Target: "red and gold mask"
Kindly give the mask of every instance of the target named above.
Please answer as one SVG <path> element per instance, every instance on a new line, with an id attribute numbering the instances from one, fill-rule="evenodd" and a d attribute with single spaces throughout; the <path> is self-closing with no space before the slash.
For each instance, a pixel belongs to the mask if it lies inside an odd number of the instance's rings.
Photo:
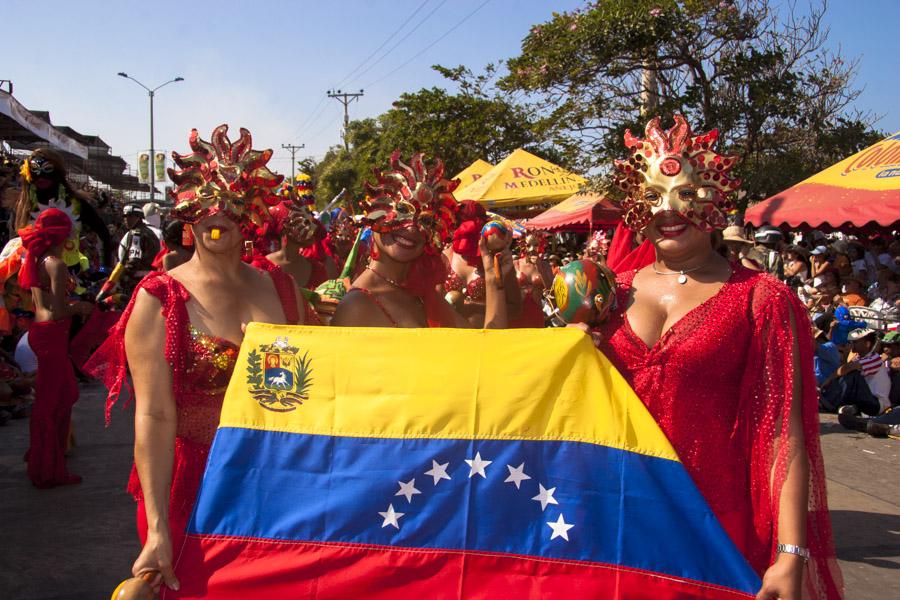
<path id="1" fill-rule="evenodd" d="M 193 153 L 181 155 L 173 152 L 173 159 L 180 170 L 169 169 L 168 173 L 176 188 L 170 194 L 176 203 L 171 212 L 172 216 L 186 223 L 195 223 L 209 216 L 221 213 L 241 225 L 252 223 L 258 226 L 268 221 L 270 217 L 268 209 L 280 201 L 273 193 L 284 177 L 271 172 L 266 165 L 273 154 L 271 149 L 260 151 L 252 149 L 252 137 L 248 130 L 240 128 L 240 139 L 232 143 L 227 135 L 228 126 L 224 124 L 217 127 L 212 133 L 210 143 L 200 139 L 198 131 L 193 128 L 188 142 Z"/>
<path id="2" fill-rule="evenodd" d="M 390 162 L 392 170 L 385 172 L 376 171 L 377 184 L 366 183 L 367 199 L 364 205 L 366 222 L 374 232 L 387 233 L 413 226 L 419 226 L 426 237 L 427 244 L 433 248 L 439 249 L 448 241 L 456 219 L 456 201 L 452 193 L 459 184 L 459 180 L 444 180 L 444 164 L 437 157 L 429 168 L 425 165 L 423 153 L 414 154 L 407 165 L 400 160 L 400 150 L 392 152 Z"/>
<path id="3" fill-rule="evenodd" d="M 636 231 L 642 231 L 659 212 L 676 211 L 705 232 L 727 226 L 725 214 L 735 207 L 730 197 L 739 189 L 740 180 L 731 178 L 730 171 L 737 161 L 736 157 L 719 155 L 712 149 L 718 137 L 717 129 L 695 137 L 683 116 L 675 114 L 673 127 L 667 130 L 661 129 L 659 116 L 654 118 L 647 124 L 645 131 L 646 139 L 635 138 L 628 129 L 625 134 L 625 144 L 631 151 L 631 158 L 615 162 L 614 183 L 628 195 L 622 202 L 625 225 Z"/>

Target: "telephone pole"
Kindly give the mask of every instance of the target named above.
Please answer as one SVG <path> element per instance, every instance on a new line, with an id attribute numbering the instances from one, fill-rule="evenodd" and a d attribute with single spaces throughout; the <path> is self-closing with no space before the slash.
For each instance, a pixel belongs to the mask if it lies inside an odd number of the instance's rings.
<path id="1" fill-rule="evenodd" d="M 327 93 L 328 97 L 337 99 L 343 104 L 344 110 L 344 128 L 343 135 L 345 150 L 349 152 L 348 134 L 349 118 L 348 107 L 350 103 L 356 100 L 364 95 L 364 90 L 360 89 L 359 92 L 355 93 L 342 92 L 341 90 L 329 90 Z"/>
<path id="2" fill-rule="evenodd" d="M 295 182 L 295 167 L 296 163 L 295 156 L 297 151 L 301 149 L 305 148 L 305 144 L 299 145 L 286 144 L 282 144 L 282 148 L 291 151 L 291 188 L 293 189 Z"/>

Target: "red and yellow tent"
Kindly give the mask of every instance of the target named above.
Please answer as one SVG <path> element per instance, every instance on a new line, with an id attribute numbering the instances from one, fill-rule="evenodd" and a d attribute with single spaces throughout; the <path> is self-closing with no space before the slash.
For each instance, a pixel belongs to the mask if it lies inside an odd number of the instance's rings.
<path id="1" fill-rule="evenodd" d="M 872 146 L 765 200 L 747 210 L 744 220 L 756 226 L 764 224 L 793 227 L 808 226 L 813 228 L 836 229 L 842 226 L 862 227 L 874 225 L 888 227 L 900 221 L 900 131 Z"/>

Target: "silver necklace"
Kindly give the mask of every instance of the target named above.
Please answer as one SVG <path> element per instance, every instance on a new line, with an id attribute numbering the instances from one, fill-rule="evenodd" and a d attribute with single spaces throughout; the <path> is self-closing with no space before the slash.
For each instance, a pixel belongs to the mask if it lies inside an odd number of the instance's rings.
<path id="1" fill-rule="evenodd" d="M 688 280 L 686 274 L 699 270 L 705 267 L 707 265 L 705 264 L 696 267 L 684 270 L 676 271 L 671 271 L 667 272 L 658 270 L 655 263 L 652 263 L 653 270 L 656 274 L 663 275 L 678 275 L 677 282 L 682 285 L 686 284 Z"/>

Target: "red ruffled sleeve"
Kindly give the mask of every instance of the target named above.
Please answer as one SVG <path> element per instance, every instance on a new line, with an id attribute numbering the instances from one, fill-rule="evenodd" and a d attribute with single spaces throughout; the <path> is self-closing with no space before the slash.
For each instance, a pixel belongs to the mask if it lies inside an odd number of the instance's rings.
<path id="1" fill-rule="evenodd" d="M 148 275 L 141 281 L 122 315 L 110 331 L 109 336 L 85 364 L 84 371 L 100 380 L 109 389 L 106 404 L 106 423 L 110 422 L 112 408 L 124 391 L 127 404 L 135 396 L 128 376 L 128 367 L 125 349 L 125 330 L 139 292 L 142 288 L 161 303 L 161 313 L 165 320 L 166 340 L 165 357 L 172 369 L 173 395 L 177 398 L 181 396 L 187 364 L 189 337 L 189 320 L 186 305 L 189 295 L 182 285 L 164 273 L 155 272 Z"/>
<path id="2" fill-rule="evenodd" d="M 754 343 L 748 354 L 748 363 L 742 386 L 742 409 L 737 414 L 751 422 L 751 427 L 735 427 L 734 431 L 747 431 L 751 455 L 751 489 L 755 530 L 758 539 L 771 541 L 758 547 L 769 556 L 749 557 L 770 564 L 775 560 L 778 538 L 779 498 L 787 475 L 789 459 L 795 452 L 789 433 L 792 408 L 799 401 L 805 449 L 809 464 L 809 509 L 807 521 L 807 543 L 811 553 L 804 584 L 811 598 L 840 599 L 843 594 L 843 583 L 836 559 L 827 501 L 824 469 L 819 437 L 818 402 L 813 367 L 813 344 L 810 321 L 799 299 L 787 288 L 770 277 L 762 277 L 754 288 L 751 303 Z M 800 379 L 800 394 L 795 394 L 794 385 L 797 375 Z"/>

